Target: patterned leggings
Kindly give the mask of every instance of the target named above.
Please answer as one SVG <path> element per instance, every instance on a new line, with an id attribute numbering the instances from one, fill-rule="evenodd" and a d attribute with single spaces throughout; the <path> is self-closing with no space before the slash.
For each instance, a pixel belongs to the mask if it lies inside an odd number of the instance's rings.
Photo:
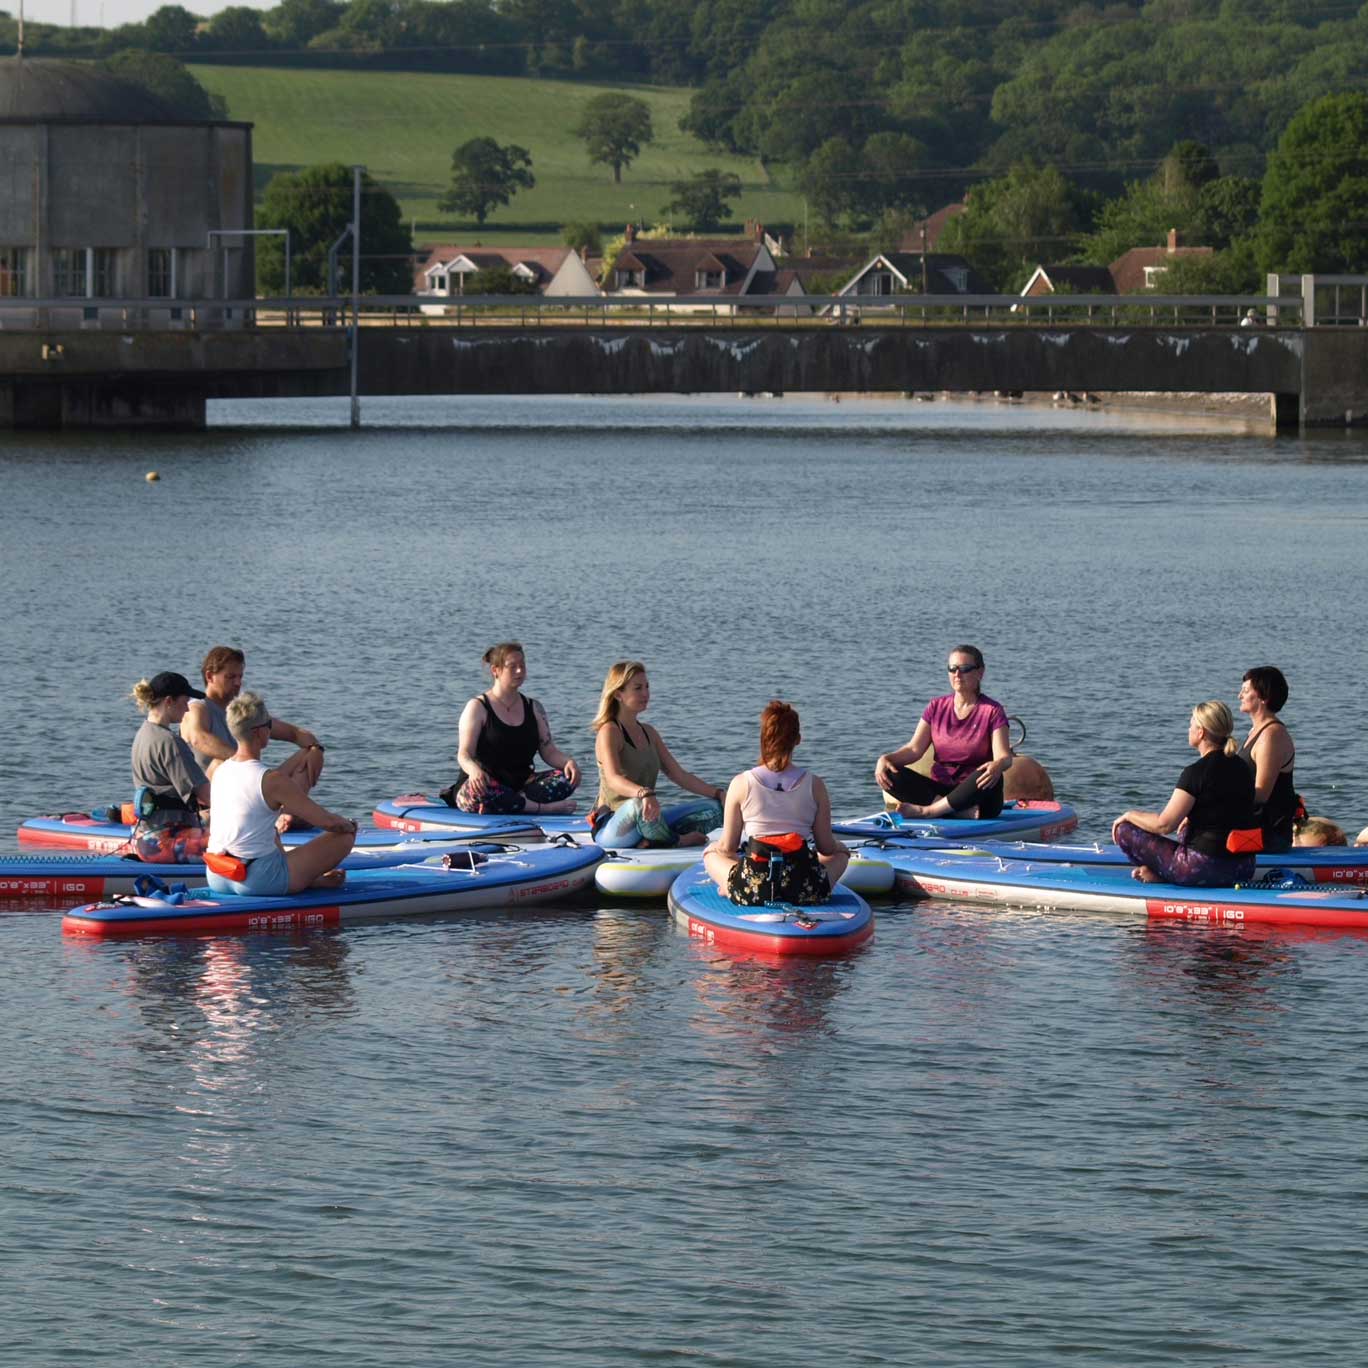
<path id="1" fill-rule="evenodd" d="M 1116 830 L 1116 842 L 1133 864 L 1146 867 L 1166 882 L 1183 886 L 1229 886 L 1252 879 L 1255 871 L 1254 855 L 1221 857 L 1210 855 L 1168 838 L 1148 832 L 1129 822 L 1121 822 Z"/>
<path id="2" fill-rule="evenodd" d="M 694 832 L 705 833 L 722 824 L 722 807 L 714 800 L 697 800 L 661 808 L 659 819 L 648 823 L 641 815 L 641 799 L 631 799 L 621 804 L 607 821 L 595 831 L 594 839 L 599 845 L 617 849 L 631 848 L 644 844 L 654 847 L 675 847 L 681 835 Z"/>
<path id="3" fill-rule="evenodd" d="M 528 799 L 541 804 L 557 802 L 570 797 L 575 789 L 561 770 L 550 770 L 535 774 L 521 790 L 511 788 L 486 775 L 478 779 L 468 777 L 456 793 L 456 808 L 467 813 L 494 814 L 516 814 L 524 812 Z"/>

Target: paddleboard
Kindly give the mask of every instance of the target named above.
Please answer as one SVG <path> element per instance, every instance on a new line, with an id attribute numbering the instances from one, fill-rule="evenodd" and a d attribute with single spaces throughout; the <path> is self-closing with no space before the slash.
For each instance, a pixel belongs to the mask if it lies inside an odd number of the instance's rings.
<path id="1" fill-rule="evenodd" d="M 1142 884 L 1121 868 L 1017 860 L 959 852 L 888 849 L 883 855 L 894 868 L 897 890 L 910 896 L 1046 910 L 1071 909 L 1131 914 L 1219 926 L 1237 926 L 1247 923 L 1368 929 L 1368 899 L 1358 890 L 1311 884 L 1295 874 L 1282 878 L 1268 876 L 1235 888 L 1196 888 L 1167 884 Z"/>
<path id="2" fill-rule="evenodd" d="M 603 852 L 593 847 L 554 847 L 489 856 L 473 868 L 443 868 L 439 856 L 425 863 L 349 873 L 343 888 L 311 890 L 279 898 L 218 894 L 203 886 L 165 896 L 133 896 L 77 907 L 63 917 L 62 930 L 72 936 L 115 937 L 155 934 L 289 933 L 326 928 L 357 920 L 528 905 L 570 898 L 590 884 Z"/>
<path id="3" fill-rule="evenodd" d="M 872 836 L 905 835 L 917 837 L 932 837 L 961 843 L 989 838 L 1051 841 L 1075 829 L 1078 824 L 1077 814 L 1070 805 L 1044 800 L 1017 800 L 1006 803 L 1000 815 L 991 819 L 906 819 L 886 810 L 866 817 L 843 821 L 833 821 L 833 831 L 840 836 Z"/>
<path id="4" fill-rule="evenodd" d="M 669 906 L 673 917 L 692 937 L 721 948 L 780 955 L 819 955 L 840 953 L 854 948 L 874 934 L 873 912 L 866 901 L 853 891 L 838 884 L 829 902 L 811 907 L 782 903 L 772 903 L 754 907 L 738 906 L 722 895 L 700 864 L 679 874 L 669 891 Z"/>

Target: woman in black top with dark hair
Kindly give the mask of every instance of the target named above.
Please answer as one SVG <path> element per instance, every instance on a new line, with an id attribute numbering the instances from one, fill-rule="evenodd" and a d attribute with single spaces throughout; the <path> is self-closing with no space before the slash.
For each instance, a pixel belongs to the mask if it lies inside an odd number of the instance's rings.
<path id="1" fill-rule="evenodd" d="M 1262 830 L 1263 850 L 1282 853 L 1292 848 L 1294 819 L 1300 805 L 1293 778 L 1295 748 L 1291 735 L 1277 715 L 1286 703 L 1289 691 L 1285 677 L 1277 667 L 1263 666 L 1246 671 L 1239 693 L 1239 709 L 1250 718 L 1250 733 L 1238 752 L 1253 771 L 1258 822 Z"/>
<path id="2" fill-rule="evenodd" d="M 441 794 L 449 804 L 471 813 L 571 813 L 576 805 L 573 796 L 582 776 L 577 763 L 555 745 L 542 705 L 519 692 L 526 675 L 525 655 L 519 642 L 504 642 L 490 648 L 482 659 L 492 675 L 492 688 L 468 702 L 460 718 L 458 759 L 464 774 L 457 785 Z M 533 762 L 539 754 L 553 769 L 537 773 Z"/>
<path id="3" fill-rule="evenodd" d="M 1191 886 L 1229 886 L 1253 877 L 1255 862 L 1253 853 L 1233 853 L 1231 844 L 1241 845 L 1240 837 L 1250 836 L 1254 827 L 1253 777 L 1247 764 L 1238 757 L 1232 735 L 1235 720 L 1226 704 L 1215 700 L 1197 705 L 1189 721 L 1188 743 L 1199 751 L 1199 760 L 1184 769 L 1163 812 L 1126 811 L 1113 824 L 1112 837 L 1136 867 L 1132 874 L 1144 883 L 1163 882 Z M 1170 840 L 1165 834 L 1183 827 L 1181 841 Z"/>

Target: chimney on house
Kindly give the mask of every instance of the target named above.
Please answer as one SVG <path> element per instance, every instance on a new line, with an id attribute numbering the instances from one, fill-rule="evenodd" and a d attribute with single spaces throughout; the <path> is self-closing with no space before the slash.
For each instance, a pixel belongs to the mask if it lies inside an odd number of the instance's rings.
<path id="1" fill-rule="evenodd" d="M 1167 250 L 1170 254 L 1176 251 L 1179 245 L 1179 234 L 1177 229 L 1169 228 L 1167 238 Z"/>
<path id="2" fill-rule="evenodd" d="M 752 226 L 752 239 L 754 243 L 759 244 L 763 243 L 765 235 L 764 227 L 762 222 L 755 220 Z"/>
<path id="3" fill-rule="evenodd" d="M 627 222 L 625 230 L 625 243 L 630 244 L 636 240 L 636 226 L 631 222 Z"/>

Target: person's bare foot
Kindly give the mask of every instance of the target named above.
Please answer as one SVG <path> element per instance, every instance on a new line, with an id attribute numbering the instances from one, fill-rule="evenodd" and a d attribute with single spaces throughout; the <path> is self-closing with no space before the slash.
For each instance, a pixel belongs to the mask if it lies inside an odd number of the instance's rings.
<path id="1" fill-rule="evenodd" d="M 678 845 L 682 847 L 686 846 L 690 847 L 706 845 L 708 840 L 706 834 L 699 832 L 692 832 L 681 835 L 678 841 Z"/>
<path id="2" fill-rule="evenodd" d="M 573 798 L 567 798 L 556 802 L 540 804 L 538 811 L 543 814 L 566 815 L 574 812 L 577 801 Z"/>
<path id="3" fill-rule="evenodd" d="M 898 816 L 905 818 L 914 819 L 924 818 L 927 814 L 927 808 L 908 802 L 903 802 L 898 804 L 895 810 Z"/>
<path id="4" fill-rule="evenodd" d="M 294 819 L 291 814 L 282 811 L 277 817 L 275 821 L 275 827 L 278 832 L 282 834 L 290 830 L 294 823 Z"/>
<path id="5" fill-rule="evenodd" d="M 345 884 L 346 876 L 346 871 L 341 869 L 334 869 L 319 876 L 309 887 L 319 889 L 333 889 L 341 887 Z"/>
<path id="6" fill-rule="evenodd" d="M 1132 870 L 1132 877 L 1138 881 L 1148 884 L 1153 884 L 1162 882 L 1157 874 L 1145 866 L 1139 866 Z"/>

